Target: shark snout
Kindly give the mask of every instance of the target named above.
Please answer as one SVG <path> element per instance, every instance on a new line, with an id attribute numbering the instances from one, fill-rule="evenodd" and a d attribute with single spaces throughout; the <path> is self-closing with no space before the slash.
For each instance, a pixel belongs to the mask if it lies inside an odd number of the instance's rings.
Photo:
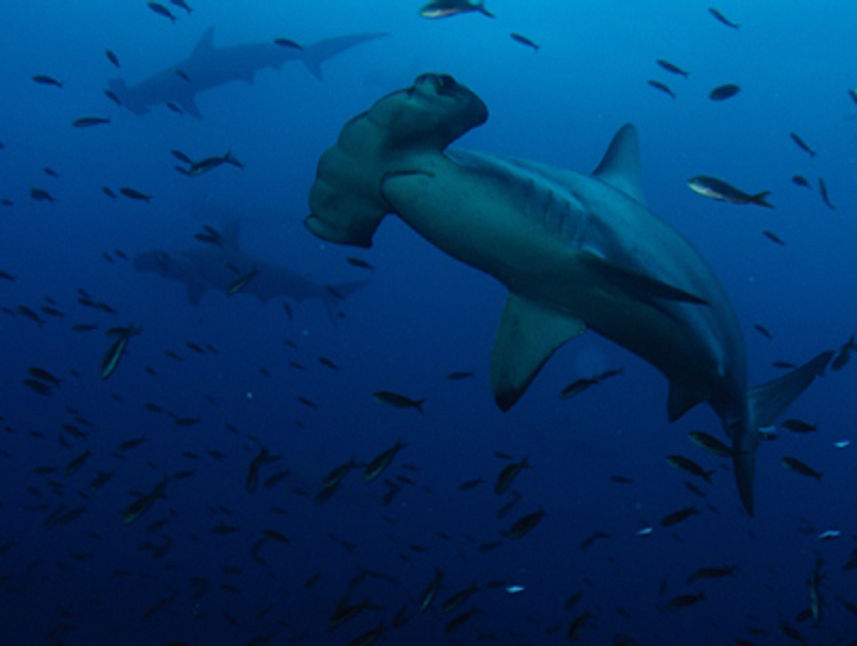
<path id="1" fill-rule="evenodd" d="M 414 86 L 414 90 L 424 95 L 437 96 L 455 96 L 467 91 L 465 87 L 456 82 L 452 76 L 445 74 L 426 73 L 419 76 L 415 81 Z"/>

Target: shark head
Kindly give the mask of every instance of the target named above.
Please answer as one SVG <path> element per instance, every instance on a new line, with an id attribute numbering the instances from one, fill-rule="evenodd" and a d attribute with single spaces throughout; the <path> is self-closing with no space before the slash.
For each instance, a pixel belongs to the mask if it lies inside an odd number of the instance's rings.
<path id="1" fill-rule="evenodd" d="M 316 180 L 310 194 L 311 215 L 304 220 L 306 225 L 316 236 L 338 243 L 369 247 L 375 230 L 385 214 L 391 210 L 380 190 L 385 177 L 399 173 L 427 173 L 432 158 L 438 156 L 453 141 L 487 120 L 488 110 L 482 100 L 469 89 L 445 74 L 421 74 L 412 86 L 389 94 L 378 101 L 367 111 L 350 120 L 343 129 L 336 145 L 326 151 L 319 161 Z"/>
<path id="2" fill-rule="evenodd" d="M 148 108 L 134 96 L 123 79 L 110 79 L 108 82 L 108 88 L 118 99 L 125 108 L 135 114 L 141 115 L 149 112 Z"/>

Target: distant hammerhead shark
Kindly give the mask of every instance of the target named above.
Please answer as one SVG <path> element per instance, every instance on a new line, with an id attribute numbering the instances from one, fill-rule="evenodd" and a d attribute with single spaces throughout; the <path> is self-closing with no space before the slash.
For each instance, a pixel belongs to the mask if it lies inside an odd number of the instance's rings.
<path id="1" fill-rule="evenodd" d="M 178 251 L 153 250 L 139 254 L 133 259 L 133 266 L 136 271 L 144 273 L 153 273 L 185 284 L 189 303 L 197 305 L 206 290 L 220 291 L 229 295 L 237 292 L 255 295 L 264 303 L 272 298 L 280 296 L 299 302 L 309 299 L 320 299 L 332 321 L 336 319 L 339 304 L 352 293 L 368 284 L 368 280 L 332 285 L 319 284 L 289 269 L 249 255 L 241 251 L 238 244 L 239 222 L 233 221 L 228 224 L 214 237 L 208 237 L 209 243 Z"/>
<path id="2" fill-rule="evenodd" d="M 124 107 L 136 114 L 146 114 L 151 106 L 170 104 L 197 118 L 203 118 L 195 102 L 196 93 L 233 81 L 253 83 L 256 72 L 266 68 L 278 68 L 290 61 L 302 61 L 315 77 L 322 79 L 321 64 L 330 58 L 346 50 L 369 41 L 388 35 L 384 33 L 366 33 L 326 39 L 304 47 L 290 41 L 284 46 L 272 42 L 244 44 L 215 48 L 213 44 L 214 27 L 209 27 L 188 58 L 131 86 L 121 79 L 111 79 L 108 84 L 109 89 Z"/>
<path id="3" fill-rule="evenodd" d="M 488 119 L 488 109 L 476 94 L 447 75 L 423 74 L 411 87 L 389 94 L 344 125 L 337 144 L 322 154 L 309 198 L 311 212 L 304 223 L 318 238 L 368 248 L 383 216 L 393 212 L 420 235 L 447 254 L 498 279 L 509 291 L 494 342 L 490 373 L 494 399 L 506 411 L 519 399 L 546 361 L 564 343 L 590 328 L 651 363 L 669 379 L 668 416 L 672 422 L 696 405 L 706 401 L 718 415 L 732 444 L 731 456 L 740 497 L 748 513 L 753 514 L 754 453 L 760 442 L 759 428 L 769 426 L 827 366 L 834 352 L 824 352 L 782 377 L 753 388 L 748 387 L 745 344 L 738 320 L 726 293 L 707 263 L 677 230 L 646 207 L 640 183 L 638 141 L 635 128 L 628 123 L 617 132 L 595 172 L 587 175 L 534 162 L 447 148 L 451 142 Z"/>

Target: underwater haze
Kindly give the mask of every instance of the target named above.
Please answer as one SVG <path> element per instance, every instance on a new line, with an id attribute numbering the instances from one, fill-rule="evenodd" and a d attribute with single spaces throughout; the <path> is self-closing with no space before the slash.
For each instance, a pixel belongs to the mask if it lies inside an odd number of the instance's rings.
<path id="1" fill-rule="evenodd" d="M 853 66 L 855 7 L 843 2 L 613 2 L 418 0 L 172 0 L 127 2 L 31 0 L 5 6 L 0 77 L 0 330 L 4 339 L 0 421 L 0 646 L 65 645 L 675 644 L 712 645 L 857 644 L 857 435 L 854 428 L 857 202 L 857 70 Z M 585 215 L 593 228 L 605 225 L 600 249 L 566 240 L 568 252 L 605 266 L 597 284 L 576 282 L 540 304 L 584 334 L 567 334 L 528 364 L 520 356 L 545 339 L 523 327 L 516 343 L 504 346 L 498 327 L 510 285 L 414 225 L 385 187 L 390 179 L 432 183 L 434 173 L 403 165 L 379 177 L 372 196 L 389 212 L 367 247 L 312 226 L 310 199 L 320 159 L 351 121 L 394 91 L 411 98 L 431 81 L 441 99 L 476 95 L 489 115 L 454 143 L 506 166 L 495 176 L 451 153 L 453 173 L 476 173 L 475 186 L 569 222 L 579 201 L 544 168 L 570 169 L 613 197 Z M 692 357 L 689 374 L 708 366 L 701 352 L 720 352 L 716 382 L 746 344 L 747 384 L 740 382 L 741 429 L 717 394 L 680 388 L 651 357 Z M 715 303 L 660 270 L 682 254 L 713 271 L 708 293 L 726 294 L 721 309 L 726 328 L 734 308 L 742 339 L 731 346 L 693 313 L 714 311 Z M 566 301 L 621 298 L 610 324 L 631 334 L 640 319 L 682 333 L 622 346 Z M 624 195 L 602 171 L 618 158 L 633 178 L 637 165 L 623 131 L 639 138 L 639 193 Z M 495 377 L 505 352 L 528 379 L 507 411 Z M 371 173 L 373 160 L 352 150 L 332 166 L 344 184 Z M 658 215 L 688 243 L 671 248 L 652 231 Z M 438 222 L 469 208 L 436 191 Z M 755 451 L 754 508 L 738 488 Z M 776 421 L 754 411 L 761 393 L 777 392 Z M 648 265 L 616 261 L 619 246 L 631 260 L 648 244 L 660 250 Z M 378 149 L 406 161 L 409 151 L 393 137 Z M 361 196 L 344 192 L 336 208 L 359 210 Z M 493 248 L 466 230 L 457 242 Z"/>

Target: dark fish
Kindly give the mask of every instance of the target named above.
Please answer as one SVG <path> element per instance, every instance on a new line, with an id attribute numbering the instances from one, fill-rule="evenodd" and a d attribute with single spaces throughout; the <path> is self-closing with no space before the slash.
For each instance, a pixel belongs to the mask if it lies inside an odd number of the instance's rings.
<path id="1" fill-rule="evenodd" d="M 740 571 L 737 566 L 728 566 L 726 567 L 712 566 L 704 567 L 698 569 L 687 578 L 686 583 L 689 585 L 700 579 L 718 579 L 730 576 L 734 576 L 736 571 Z"/>
<path id="2" fill-rule="evenodd" d="M 755 194 L 748 194 L 719 179 L 713 177 L 700 175 L 689 179 L 687 183 L 689 188 L 700 195 L 719 201 L 723 201 L 735 204 L 754 204 L 766 207 L 773 208 L 766 200 L 771 191 L 765 191 Z"/>
<path id="3" fill-rule="evenodd" d="M 190 14 L 193 10 L 186 2 L 185 0 L 170 0 L 171 4 L 185 10 L 187 14 Z"/>
<path id="4" fill-rule="evenodd" d="M 157 2 L 149 1 L 148 4 L 149 8 L 155 13 L 167 18 L 173 23 L 175 23 L 176 19 L 174 15 L 165 7 Z"/>
<path id="5" fill-rule="evenodd" d="M 706 599 L 706 594 L 704 592 L 697 594 L 687 594 L 679 595 L 671 599 L 667 604 L 667 608 L 672 610 L 684 608 L 694 605 L 697 603 Z"/>
<path id="6" fill-rule="evenodd" d="M 688 433 L 693 442 L 702 448 L 720 457 L 735 457 L 736 453 L 732 448 L 720 440 L 702 431 L 692 431 Z"/>
<path id="7" fill-rule="evenodd" d="M 346 646 L 371 646 L 376 643 L 383 635 L 385 631 L 385 626 L 382 621 L 379 626 L 359 635 L 348 642 Z"/>
<path id="8" fill-rule="evenodd" d="M 797 367 L 795 363 L 788 361 L 780 360 L 772 362 L 773 367 L 780 369 L 789 370 L 793 369 Z"/>
<path id="9" fill-rule="evenodd" d="M 6 280 L 9 281 L 15 281 L 15 276 L 3 270 L 0 270 L 0 279 Z"/>
<path id="10" fill-rule="evenodd" d="M 371 482 L 387 469 L 399 451 L 408 446 L 398 439 L 393 446 L 378 455 L 366 465 L 363 478 L 366 483 Z"/>
<path id="11" fill-rule="evenodd" d="M 730 98 L 736 95 L 740 91 L 740 87 L 735 84 L 725 84 L 715 88 L 710 92 L 709 97 L 711 100 L 718 101 L 722 101 Z"/>
<path id="12" fill-rule="evenodd" d="M 245 481 L 245 488 L 249 493 L 253 493 L 256 489 L 258 484 L 259 470 L 265 464 L 275 461 L 278 458 L 275 456 L 271 456 L 266 448 L 262 447 L 259 452 L 250 463 Z"/>
<path id="13" fill-rule="evenodd" d="M 176 69 L 175 71 L 177 75 L 185 81 L 190 82 L 191 80 L 188 74 L 182 70 L 180 69 Z"/>
<path id="14" fill-rule="evenodd" d="M 18 305 L 15 311 L 19 314 L 29 319 L 34 322 L 40 326 L 44 324 L 44 321 L 30 308 L 24 305 Z"/>
<path id="15" fill-rule="evenodd" d="M 374 270 L 374 266 L 367 262 L 361 259 L 354 257 L 349 257 L 345 260 L 353 266 L 364 269 L 369 270 Z"/>
<path id="16" fill-rule="evenodd" d="M 531 48 L 535 51 L 539 50 L 540 46 L 528 38 L 516 32 L 511 32 L 510 36 L 513 40 L 523 45 Z"/>
<path id="17" fill-rule="evenodd" d="M 611 481 L 618 484 L 631 484 L 635 481 L 633 479 L 626 476 L 620 475 L 612 475 L 610 478 Z"/>
<path id="18" fill-rule="evenodd" d="M 775 234 L 768 230 L 763 230 L 762 232 L 764 236 L 776 244 L 781 246 L 785 246 L 785 242 Z"/>
<path id="19" fill-rule="evenodd" d="M 33 81 L 39 84 L 45 85 L 49 85 L 61 88 L 63 87 L 63 83 L 50 76 L 46 75 L 34 75 L 32 78 Z"/>
<path id="20" fill-rule="evenodd" d="M 45 167 L 43 170 L 44 173 L 49 176 L 55 178 L 59 178 L 59 174 L 53 169 L 49 167 Z"/>
<path id="21" fill-rule="evenodd" d="M 275 38 L 274 43 L 280 46 L 299 50 L 303 50 L 302 46 L 293 40 L 288 39 L 284 38 Z"/>
<path id="22" fill-rule="evenodd" d="M 842 345 L 833 359 L 830 365 L 832 370 L 837 371 L 841 370 L 846 366 L 850 359 L 851 352 L 857 349 L 857 343 L 855 343 L 855 336 L 853 333 L 847 342 Z"/>
<path id="23" fill-rule="evenodd" d="M 164 492 L 169 479 L 165 477 L 150 491 L 140 496 L 125 509 L 122 515 L 123 524 L 130 524 L 134 522 L 144 513 L 153 506 L 156 501 L 165 497 Z"/>
<path id="24" fill-rule="evenodd" d="M 826 206 L 831 210 L 836 210 L 836 206 L 831 203 L 828 193 L 827 189 L 826 184 L 823 178 L 819 177 L 818 181 L 819 189 L 822 199 Z"/>
<path id="25" fill-rule="evenodd" d="M 571 398 L 581 393 L 591 387 L 598 384 L 598 379 L 591 377 L 583 377 L 572 382 L 562 389 L 559 396 L 563 400 Z"/>
<path id="26" fill-rule="evenodd" d="M 186 154 L 181 151 L 176 149 L 171 149 L 171 155 L 180 161 L 189 165 L 193 164 L 193 161 Z"/>
<path id="27" fill-rule="evenodd" d="M 668 463 L 675 467 L 684 471 L 692 475 L 700 477 L 710 484 L 711 482 L 711 477 L 714 473 L 714 470 L 706 471 L 697 463 L 690 459 L 680 455 L 669 455 L 667 458 Z"/>
<path id="28" fill-rule="evenodd" d="M 665 516 L 660 522 L 661 526 L 666 527 L 673 526 L 699 513 L 696 507 L 691 506 L 680 509 Z"/>
<path id="29" fill-rule="evenodd" d="M 173 102 L 166 102 L 165 104 L 168 109 L 177 114 L 184 114 L 183 110 Z M 184 169 L 181 169 L 178 167 L 175 168 L 186 174 L 190 174 Z"/>
<path id="30" fill-rule="evenodd" d="M 339 366 L 331 360 L 323 356 L 316 357 L 321 364 L 330 369 L 336 372 L 340 370 Z"/>
<path id="31" fill-rule="evenodd" d="M 793 457 L 786 456 L 781 459 L 781 463 L 787 468 L 801 475 L 814 478 L 820 482 L 823 474 L 813 469 L 801 461 Z"/>
<path id="32" fill-rule="evenodd" d="M 651 79 L 647 81 L 648 85 L 668 95 L 675 100 L 676 96 L 675 93 L 665 84 L 661 82 L 656 80 Z"/>
<path id="33" fill-rule="evenodd" d="M 32 187 L 29 192 L 31 198 L 36 201 L 46 201 L 52 203 L 56 201 L 54 197 L 47 191 L 43 189 L 36 187 Z"/>
<path id="34" fill-rule="evenodd" d="M 472 479 L 464 482 L 458 485 L 458 489 L 462 491 L 466 491 L 471 490 L 484 483 L 485 482 L 483 478 L 479 477 L 479 478 Z"/>
<path id="35" fill-rule="evenodd" d="M 130 338 L 141 333 L 141 329 L 132 325 L 125 328 L 120 328 L 108 331 L 108 334 L 114 333 L 117 337 L 106 353 L 102 360 L 100 368 L 100 375 L 102 380 L 107 379 L 115 370 L 121 357 L 125 351 Z"/>
<path id="36" fill-rule="evenodd" d="M 106 49 L 105 54 L 108 59 L 116 68 L 120 68 L 120 64 L 117 56 L 111 49 Z"/>
<path id="37" fill-rule="evenodd" d="M 767 328 L 760 324 L 753 324 L 753 328 L 763 336 L 769 340 L 773 339 L 772 335 Z"/>
<path id="38" fill-rule="evenodd" d="M 523 537 L 535 528 L 546 514 L 541 508 L 536 511 L 525 515 L 513 523 L 509 530 L 500 533 L 504 536 L 511 539 L 519 539 Z"/>
<path id="39" fill-rule="evenodd" d="M 75 119 L 72 123 L 72 126 L 77 128 L 88 127 L 110 123 L 110 118 L 91 116 L 86 116 Z"/>
<path id="40" fill-rule="evenodd" d="M 372 395 L 376 402 L 399 408 L 414 408 L 423 415 L 422 406 L 426 399 L 415 400 L 400 394 L 388 391 L 377 391 Z"/>
<path id="41" fill-rule="evenodd" d="M 198 162 L 191 163 L 188 173 L 191 176 L 198 176 L 206 173 L 223 164 L 229 164 L 243 169 L 245 165 L 232 155 L 231 151 L 227 151 L 223 156 L 215 156 L 204 159 Z"/>
<path id="42" fill-rule="evenodd" d="M 476 608 L 472 608 L 454 617 L 447 622 L 444 629 L 446 633 L 451 633 L 457 630 L 467 622 L 474 615 L 479 612 Z"/>
<path id="43" fill-rule="evenodd" d="M 737 29 L 741 26 L 729 20 L 720 12 L 714 8 L 709 8 L 708 10 L 711 15 L 720 22 L 725 25 L 731 28 Z"/>
<path id="44" fill-rule="evenodd" d="M 117 95 L 113 91 L 109 89 L 105 89 L 103 92 L 107 98 L 108 98 L 118 106 L 121 106 L 121 101 Z"/>
<path id="45" fill-rule="evenodd" d="M 420 597 L 419 608 L 419 612 L 425 612 L 431 605 L 436 597 L 444 576 L 443 570 L 436 569 L 434 578 L 429 583 L 424 590 Z"/>
<path id="46" fill-rule="evenodd" d="M 85 463 L 92 454 L 88 449 L 71 460 L 66 466 L 63 473 L 67 476 L 74 475 Z"/>
<path id="47" fill-rule="evenodd" d="M 801 420 L 792 418 L 785 420 L 781 423 L 782 427 L 792 432 L 801 433 L 807 433 L 817 431 L 817 426 Z"/>
<path id="48" fill-rule="evenodd" d="M 246 287 L 246 285 L 260 274 L 258 268 L 254 268 L 253 270 L 246 274 L 239 277 L 229 285 L 226 291 L 227 296 L 231 296 L 239 292 Z"/>
<path id="49" fill-rule="evenodd" d="M 688 72 L 668 61 L 663 59 L 658 59 L 656 62 L 659 66 L 669 72 L 686 78 L 689 76 L 689 72 Z"/>
<path id="50" fill-rule="evenodd" d="M 106 186 L 102 186 L 101 189 L 103 193 L 107 196 L 112 199 L 116 199 L 116 194 L 110 187 Z"/>
<path id="51" fill-rule="evenodd" d="M 79 324 L 72 325 L 72 330 L 76 332 L 86 332 L 94 330 L 98 328 L 98 324 L 88 324 L 83 323 Z"/>
<path id="52" fill-rule="evenodd" d="M 515 462 L 507 465 L 503 468 L 498 476 L 494 489 L 495 494 L 501 495 L 510 489 L 511 485 L 515 479 L 523 469 L 531 467 L 526 456 L 519 462 Z"/>
<path id="53" fill-rule="evenodd" d="M 53 392 L 52 388 L 48 385 L 40 381 L 33 379 L 26 379 L 21 382 L 34 392 L 43 396 L 51 396 Z"/>
<path id="54" fill-rule="evenodd" d="M 806 152 L 812 157 L 816 156 L 816 152 L 808 146 L 805 142 L 800 136 L 791 131 L 790 136 L 797 146 Z"/>
<path id="55" fill-rule="evenodd" d="M 41 381 L 46 382 L 58 388 L 62 381 L 48 371 L 38 367 L 32 366 L 28 368 L 28 373 L 33 377 Z"/>
<path id="56" fill-rule="evenodd" d="M 588 611 L 574 618 L 571 623 L 567 635 L 569 644 L 574 644 L 578 639 L 584 627 L 585 627 L 592 615 L 592 614 Z"/>
<path id="57" fill-rule="evenodd" d="M 795 185 L 810 188 L 809 182 L 803 175 L 796 174 L 790 179 Z"/>
<path id="58" fill-rule="evenodd" d="M 152 195 L 147 195 L 140 192 L 135 189 L 128 187 L 120 187 L 119 192 L 123 195 L 131 199 L 145 201 L 143 202 L 149 203 L 151 199 Z"/>
<path id="59" fill-rule="evenodd" d="M 490 18 L 496 17 L 492 13 L 488 12 L 484 5 L 484 0 L 480 0 L 476 4 L 472 4 L 469 0 L 437 0 L 424 5 L 420 10 L 419 15 L 425 18 L 432 19 L 444 18 L 466 13 L 474 12 L 478 12 Z"/>

